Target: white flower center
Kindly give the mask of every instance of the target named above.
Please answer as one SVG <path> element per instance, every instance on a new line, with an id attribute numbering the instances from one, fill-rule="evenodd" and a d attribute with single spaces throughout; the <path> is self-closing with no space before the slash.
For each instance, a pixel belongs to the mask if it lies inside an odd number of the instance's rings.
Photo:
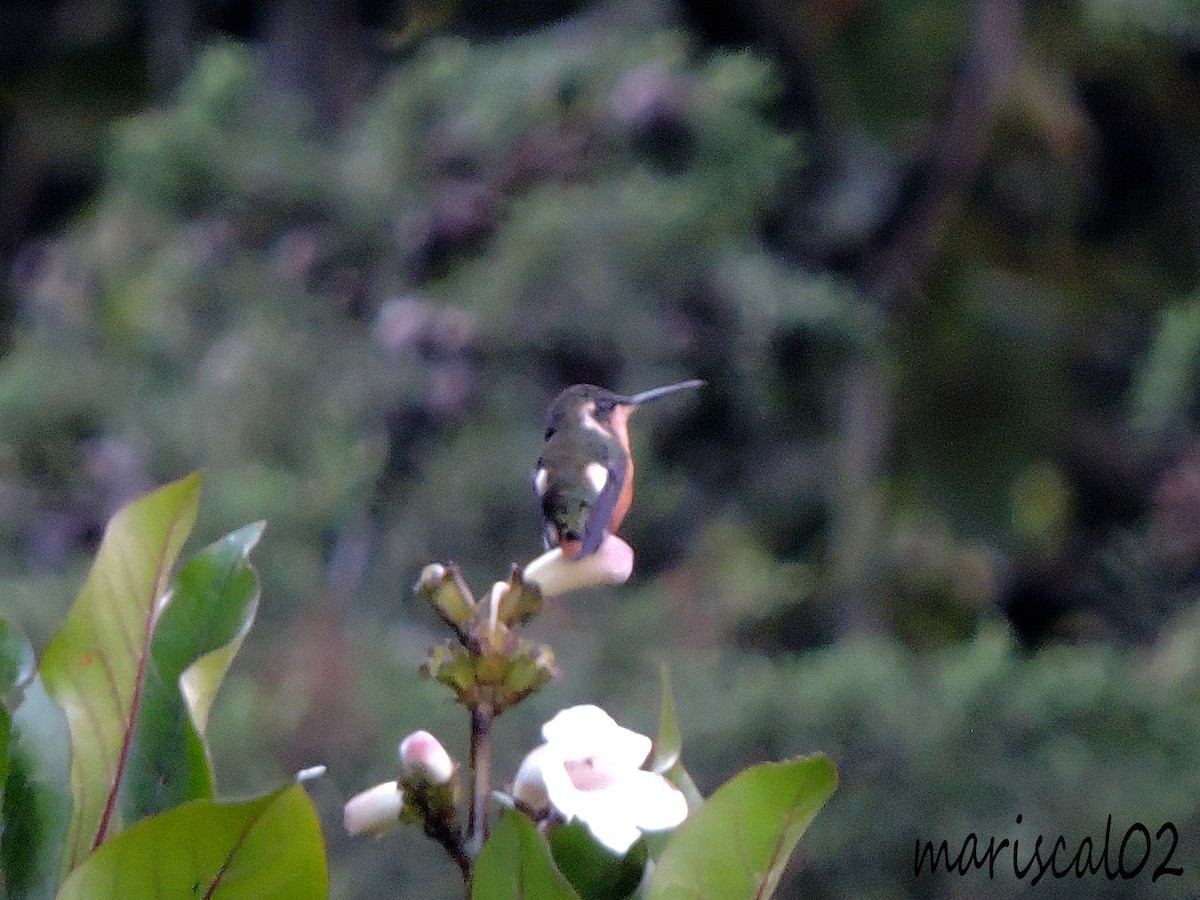
<path id="1" fill-rule="evenodd" d="M 611 786 L 614 781 L 613 777 L 607 772 L 597 768 L 593 757 L 589 757 L 579 760 L 568 760 L 563 763 L 572 783 L 578 790 L 588 792 L 603 790 Z"/>

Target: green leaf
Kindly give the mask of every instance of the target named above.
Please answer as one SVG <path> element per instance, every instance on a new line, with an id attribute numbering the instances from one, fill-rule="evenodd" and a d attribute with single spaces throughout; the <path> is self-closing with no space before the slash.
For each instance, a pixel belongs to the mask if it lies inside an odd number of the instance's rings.
<path id="1" fill-rule="evenodd" d="M 246 558 L 261 537 L 264 525 L 258 522 L 223 537 L 196 556 L 179 571 L 169 604 L 164 608 L 155 627 L 142 695 L 120 795 L 120 811 L 127 824 L 190 800 L 214 797 L 212 767 L 205 739 L 208 714 L 213 699 L 256 614 L 260 585 Z"/>
<path id="2" fill-rule="evenodd" d="M 662 663 L 660 669 L 661 699 L 660 721 L 658 734 L 654 742 L 653 754 L 649 768 L 656 773 L 665 774 L 680 760 L 682 749 L 682 736 L 675 707 L 667 663 Z"/>
<path id="3" fill-rule="evenodd" d="M 221 612 L 223 621 L 210 623 L 216 636 L 214 644 L 227 634 L 228 639 L 197 658 L 180 676 L 179 687 L 187 703 L 192 722 L 202 737 L 206 734 L 209 715 L 214 698 L 256 615 L 260 591 L 257 575 L 247 563 L 247 556 L 261 538 L 266 522 L 260 522 L 249 525 L 227 536 L 211 548 L 214 552 L 214 561 L 219 567 L 223 558 L 232 570 L 219 604 L 208 615 Z M 179 603 L 177 598 L 172 605 Z"/>
<path id="4" fill-rule="evenodd" d="M 0 705 L 0 808 L 2 808 L 3 793 L 10 769 L 8 751 L 9 740 L 11 729 L 11 718 L 6 708 Z"/>
<path id="5" fill-rule="evenodd" d="M 29 681 L 36 669 L 36 663 L 31 644 L 4 620 L 0 620 L 0 704 L 0 782 L 0 803 L 2 799 L 4 787 L 10 770 L 8 750 L 11 730 L 11 710 L 19 704 L 19 689 Z"/>
<path id="6" fill-rule="evenodd" d="M 131 898 L 210 898 L 216 900 L 323 900 L 328 894 L 328 876 L 324 847 L 316 812 L 302 786 L 294 784 L 260 798 L 238 803 L 219 803 L 208 800 L 193 801 L 140 822 L 107 841 L 71 873 L 57 894 L 57 900 L 127 900 Z"/>
<path id="7" fill-rule="evenodd" d="M 660 668 L 661 700 L 660 723 L 649 768 L 653 771 L 663 775 L 683 793 L 690 813 L 696 811 L 703 803 L 703 798 L 690 776 L 682 764 L 682 735 L 674 703 L 668 667 L 663 663 Z M 658 840 L 651 840 L 651 849 L 656 857 L 655 846 Z"/>
<path id="8" fill-rule="evenodd" d="M 5 621 L 0 619 L 0 700 L 4 700 L 14 693 L 31 679 L 36 669 L 36 661 L 33 649 L 29 641 Z M 15 705 L 6 704 L 11 711 Z"/>
<path id="9" fill-rule="evenodd" d="M 739 774 L 720 788 L 676 830 L 657 864 L 646 891 L 647 900 L 718 897 L 729 900 L 768 898 L 774 892 L 794 846 L 836 787 L 837 775 L 834 765 L 825 755 L 818 754 L 784 762 L 759 764 Z"/>
<path id="10" fill-rule="evenodd" d="M 201 479 L 197 473 L 128 504 L 110 520 L 87 579 L 64 622 L 43 653 L 40 669 L 48 694 L 65 710 L 70 727 L 71 786 L 74 803 L 63 871 L 70 871 L 116 827 L 116 800 L 127 762 L 146 674 L 154 625 L 167 597 L 171 569 L 195 521 Z"/>
<path id="11" fill-rule="evenodd" d="M 477 858 L 471 888 L 471 900 L 525 900 L 532 897 L 541 900 L 579 900 L 578 896 L 554 865 L 548 845 L 531 820 L 519 811 L 505 809 Z"/>
<path id="12" fill-rule="evenodd" d="M 570 823 L 551 828 L 547 834 L 555 865 L 583 900 L 621 900 L 632 895 L 641 881 L 648 855 L 644 841 L 638 840 L 624 856 L 618 856 L 597 841 L 582 822 L 577 819 Z"/>
<path id="13" fill-rule="evenodd" d="M 677 761 L 665 774 L 666 779 L 681 791 L 685 798 L 690 814 L 698 810 L 705 802 L 703 796 L 688 772 L 683 766 L 681 761 Z"/>
<path id="14" fill-rule="evenodd" d="M 35 676 L 24 688 L 22 701 L 12 715 L 8 747 L 8 777 L 5 784 L 0 831 L 0 895 L 11 900 L 49 900 L 59 882 L 72 807 L 70 784 L 70 738 L 66 716 L 47 694 L 40 678 Z"/>

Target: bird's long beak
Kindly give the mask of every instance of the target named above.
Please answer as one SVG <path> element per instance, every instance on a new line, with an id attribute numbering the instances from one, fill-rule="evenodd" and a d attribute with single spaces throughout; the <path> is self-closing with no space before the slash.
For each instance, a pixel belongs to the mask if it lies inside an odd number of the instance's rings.
<path id="1" fill-rule="evenodd" d="M 622 401 L 622 405 L 637 406 L 647 401 L 682 390 L 702 387 L 706 383 L 700 379 L 691 379 L 685 381 L 640 392 L 629 396 Z"/>

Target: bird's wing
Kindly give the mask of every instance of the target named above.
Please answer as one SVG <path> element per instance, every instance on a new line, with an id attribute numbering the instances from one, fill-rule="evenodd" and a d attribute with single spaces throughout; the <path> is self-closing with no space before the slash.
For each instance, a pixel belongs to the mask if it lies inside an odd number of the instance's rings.
<path id="1" fill-rule="evenodd" d="M 603 540 L 605 532 L 609 525 L 626 477 L 626 460 L 623 453 L 614 453 L 604 463 L 605 474 L 604 482 L 587 511 L 581 538 L 581 548 L 575 558 L 581 558 L 595 553 Z"/>

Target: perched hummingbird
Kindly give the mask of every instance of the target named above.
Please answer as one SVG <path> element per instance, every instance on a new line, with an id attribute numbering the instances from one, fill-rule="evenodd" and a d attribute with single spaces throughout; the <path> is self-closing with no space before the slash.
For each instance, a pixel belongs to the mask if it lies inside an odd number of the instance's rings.
<path id="1" fill-rule="evenodd" d="M 547 414 L 544 444 L 533 480 L 541 503 L 546 547 L 559 546 L 567 557 L 577 559 L 597 552 L 606 531 L 614 534 L 632 504 L 634 468 L 627 425 L 630 414 L 642 403 L 674 392 L 704 385 L 702 380 L 694 379 L 625 396 L 591 385 L 579 384 L 566 388 L 552 403 Z"/>

